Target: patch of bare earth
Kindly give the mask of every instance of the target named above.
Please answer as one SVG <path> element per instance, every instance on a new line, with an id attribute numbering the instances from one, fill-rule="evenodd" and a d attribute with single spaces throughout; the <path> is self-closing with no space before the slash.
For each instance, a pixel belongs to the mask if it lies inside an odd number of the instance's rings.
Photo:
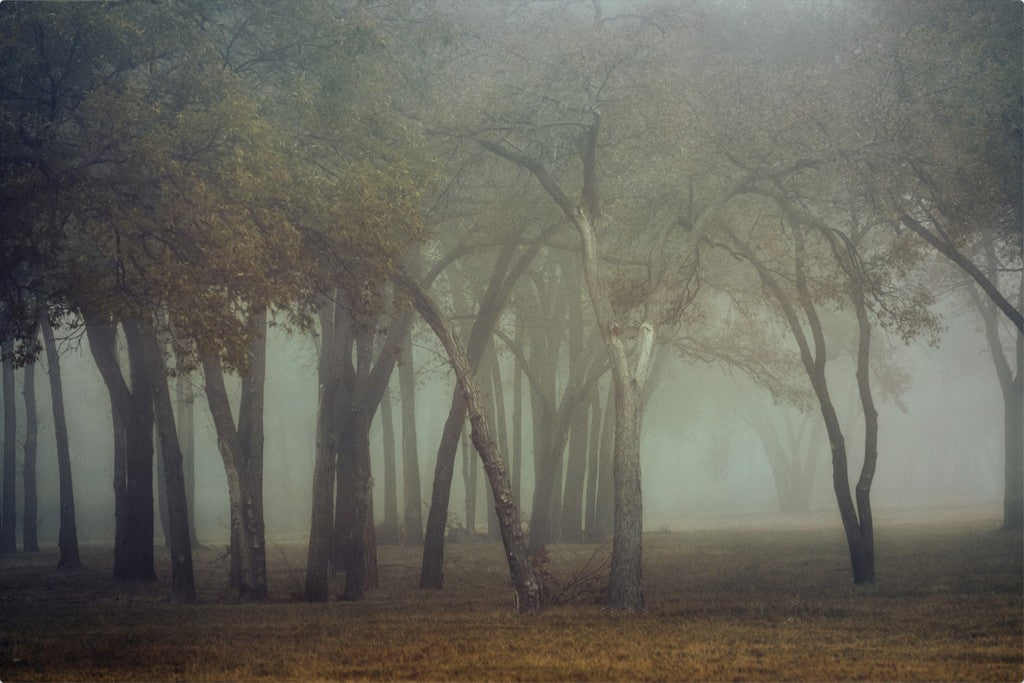
<path id="1" fill-rule="evenodd" d="M 162 566 L 158 583 L 134 584 L 112 580 L 110 548 L 85 548 L 86 569 L 72 572 L 55 569 L 55 552 L 0 557 L 0 680 L 324 680 L 328 679 L 617 680 L 1024 680 L 1024 558 L 1021 534 L 997 532 L 995 523 L 945 521 L 940 525 L 901 523 L 877 530 L 878 584 L 864 588 L 851 585 L 841 530 L 803 525 L 651 533 L 645 537 L 647 614 L 620 616 L 584 599 L 528 618 L 514 615 L 500 545 L 485 542 L 448 545 L 445 591 L 417 591 L 419 550 L 394 546 L 381 548 L 381 588 L 360 603 L 309 604 L 299 600 L 305 549 L 299 542 L 270 544 L 271 601 L 257 605 L 235 604 L 225 586 L 227 567 L 222 548 L 198 551 L 196 565 L 202 603 L 182 606 L 169 601 L 169 568 Z M 594 553 L 595 545 L 553 546 L 548 567 L 555 576 L 567 576 Z"/>

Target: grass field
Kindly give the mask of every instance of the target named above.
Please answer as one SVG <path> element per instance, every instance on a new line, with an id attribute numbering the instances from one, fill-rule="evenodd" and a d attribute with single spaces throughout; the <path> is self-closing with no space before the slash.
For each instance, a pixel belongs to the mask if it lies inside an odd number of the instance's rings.
<path id="1" fill-rule="evenodd" d="M 199 551 L 196 564 L 202 603 L 183 606 L 168 601 L 168 568 L 156 584 L 125 584 L 112 580 L 110 548 L 85 548 L 85 571 L 57 571 L 54 552 L 0 557 L 0 680 L 306 680 L 329 679 L 615 680 L 904 680 L 939 681 L 1024 679 L 1024 558 L 1021 535 L 999 532 L 994 521 L 931 525 L 906 522 L 877 531 L 878 584 L 864 588 L 851 585 L 841 531 L 834 528 L 739 529 L 650 533 L 645 537 L 647 614 L 622 616 L 581 600 L 534 616 L 515 616 L 499 545 L 484 543 L 448 544 L 445 591 L 417 591 L 418 551 L 390 546 L 381 548 L 381 588 L 361 603 L 306 604 L 294 596 L 300 592 L 305 549 L 300 543 L 270 543 L 271 602 L 255 605 L 233 604 L 225 590 L 226 564 L 222 548 Z M 594 554 L 595 546 L 557 546 L 551 549 L 551 572 L 565 576 Z"/>

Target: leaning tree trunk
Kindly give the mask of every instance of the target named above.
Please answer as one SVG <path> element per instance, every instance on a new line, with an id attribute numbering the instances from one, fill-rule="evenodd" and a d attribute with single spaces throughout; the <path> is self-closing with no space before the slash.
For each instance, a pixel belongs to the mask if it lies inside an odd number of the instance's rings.
<path id="1" fill-rule="evenodd" d="M 0 553 L 16 553 L 16 480 L 15 476 L 16 458 L 16 436 L 15 376 L 13 361 L 13 341 L 5 340 L 2 344 L 2 372 L 4 415 L 3 470 L 3 502 L 0 517 Z"/>
<path id="2" fill-rule="evenodd" d="M 514 503 L 507 471 L 483 413 L 483 407 L 473 379 L 474 371 L 452 329 L 443 318 L 433 301 L 411 280 L 399 273 L 393 276 L 393 281 L 410 296 L 416 309 L 431 327 L 446 350 L 462 391 L 462 397 L 470 418 L 472 441 L 480 456 L 493 494 L 518 612 L 525 613 L 539 610 L 541 595 L 540 584 L 528 557 L 518 509 Z"/>
<path id="3" fill-rule="evenodd" d="M 81 565 L 79 553 L 69 443 L 64 407 L 60 361 L 51 325 L 44 315 L 41 324 L 48 367 L 52 411 L 54 424 L 59 481 L 59 499 L 60 524 L 58 539 L 59 555 L 58 568 L 75 568 Z"/>
<path id="4" fill-rule="evenodd" d="M 37 478 L 36 474 L 37 468 L 38 420 L 35 392 L 35 361 L 24 366 L 23 377 L 23 395 L 25 403 L 26 425 L 23 466 L 23 488 L 24 498 L 22 523 L 23 521 L 22 547 L 25 552 L 38 552 L 37 520 L 38 504 Z"/>

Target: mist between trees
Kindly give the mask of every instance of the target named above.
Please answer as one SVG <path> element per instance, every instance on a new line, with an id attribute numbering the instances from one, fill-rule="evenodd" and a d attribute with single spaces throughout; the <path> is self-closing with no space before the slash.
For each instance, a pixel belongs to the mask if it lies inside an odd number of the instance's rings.
<path id="1" fill-rule="evenodd" d="M 230 584 L 246 600 L 267 597 L 265 557 L 278 540 L 309 542 L 303 597 L 327 601 L 331 576 L 344 576 L 343 597 L 356 600 L 377 586 L 378 543 L 423 545 L 420 588 L 443 588 L 445 543 L 501 540 L 520 612 L 541 609 L 546 594 L 537 563 L 550 543 L 611 543 L 605 599 L 614 609 L 642 610 L 643 531 L 758 520 L 777 514 L 832 522 L 858 585 L 876 581 L 874 528 L 896 519 L 983 510 L 1019 532 L 1024 514 L 1022 383 L 1021 7 L 1001 2 L 665 3 L 597 2 L 309 3 L 304 11 L 234 2 L 161 4 L 6 4 L 0 8 L 0 177 L 4 439 L 0 548 L 6 553 L 59 541 L 62 565 L 75 566 L 79 541 L 113 544 L 117 577 L 151 581 L 160 539 L 171 549 L 175 597 L 194 599 L 191 551 L 198 543 L 230 548 Z"/>

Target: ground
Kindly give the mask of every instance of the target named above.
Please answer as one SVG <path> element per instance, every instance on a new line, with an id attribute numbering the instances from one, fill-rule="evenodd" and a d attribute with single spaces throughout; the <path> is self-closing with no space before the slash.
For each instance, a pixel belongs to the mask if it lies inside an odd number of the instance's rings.
<path id="1" fill-rule="evenodd" d="M 199 550 L 195 562 L 201 597 L 197 605 L 177 605 L 169 600 L 169 573 L 163 551 L 160 582 L 138 585 L 112 580 L 110 548 L 85 547 L 86 569 L 72 572 L 55 569 L 56 551 L 0 557 L 0 680 L 316 680 L 320 679 L 625 680 L 1024 680 L 1024 559 L 1021 534 L 1000 532 L 995 520 L 941 523 L 901 522 L 877 529 L 878 583 L 868 587 L 852 586 L 841 530 L 826 524 L 651 532 L 644 537 L 647 613 L 629 616 L 606 612 L 588 596 L 533 616 L 515 616 L 500 545 L 483 542 L 448 544 L 445 591 L 417 591 L 418 550 L 394 545 L 381 548 L 381 588 L 363 601 L 310 604 L 300 601 L 305 549 L 301 542 L 270 542 L 271 601 L 261 605 L 234 604 L 225 588 L 226 564 L 222 547 Z M 593 556 L 599 562 L 608 547 L 569 545 L 552 547 L 546 570 L 564 578 Z"/>

